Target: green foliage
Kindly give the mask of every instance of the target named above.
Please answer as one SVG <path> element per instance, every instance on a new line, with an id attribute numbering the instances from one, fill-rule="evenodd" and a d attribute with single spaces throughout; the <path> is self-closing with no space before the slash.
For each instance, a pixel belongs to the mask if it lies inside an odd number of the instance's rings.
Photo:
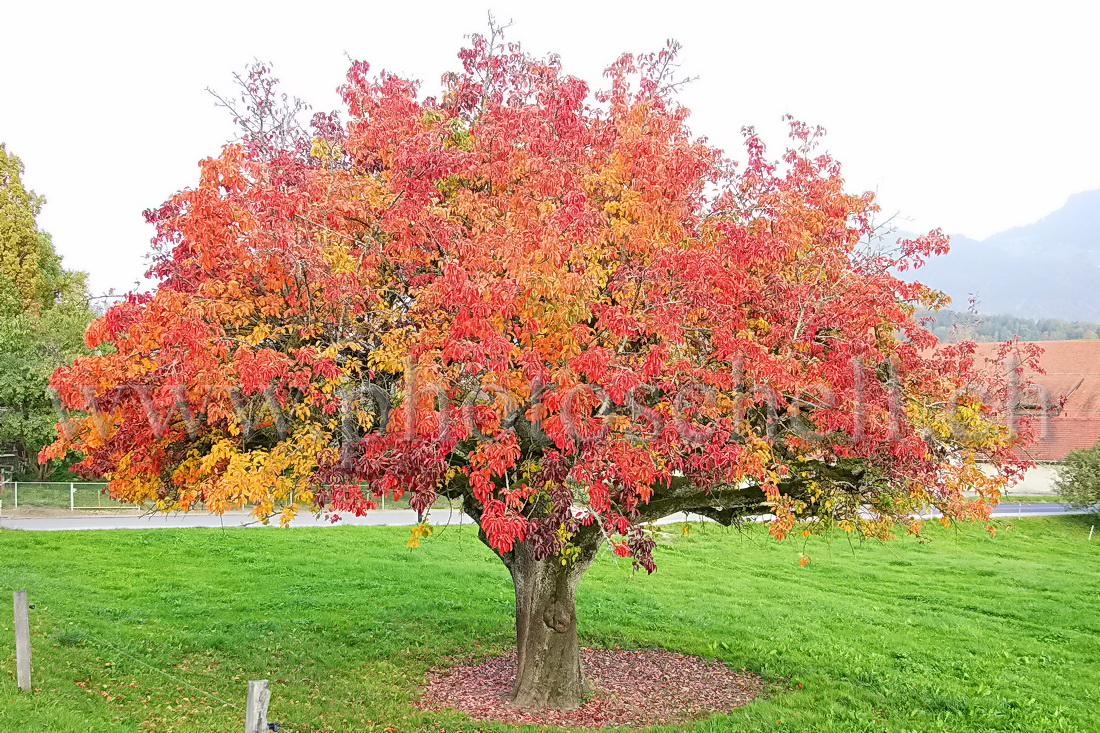
<path id="1" fill-rule="evenodd" d="M 1063 500 L 1078 508 L 1091 508 L 1100 516 L 1100 442 L 1090 447 L 1071 451 L 1059 469 L 1056 485 Z"/>
<path id="2" fill-rule="evenodd" d="M 22 185 L 23 166 L 19 158 L 8 153 L 6 146 L 0 143 L 0 316 L 8 316 L 42 301 L 47 293 L 40 267 L 41 242 L 35 221 L 44 200 Z"/>
<path id="3" fill-rule="evenodd" d="M 926 326 L 943 342 L 953 342 L 961 340 L 973 340 L 979 342 L 1003 342 L 1017 336 L 1026 341 L 1100 339 L 1100 324 L 1089 322 L 1071 322 L 1058 318 L 1033 319 L 1004 314 L 993 315 L 964 313 L 944 309 L 936 312 L 924 311 L 918 315 L 935 318 Z"/>
<path id="4" fill-rule="evenodd" d="M 228 733 L 240 730 L 243 714 L 221 704 L 211 694 L 242 707 L 248 679 L 272 679 L 271 717 L 291 731 L 516 733 L 514 727 L 412 708 L 428 670 L 456 658 L 498 653 L 514 645 L 513 591 L 506 571 L 469 526 L 443 528 L 440 515 L 435 534 L 414 551 L 392 553 L 409 528 L 362 527 L 201 529 L 42 533 L 0 530 L 0 581 L 29 590 L 37 693 L 18 696 L 11 681 L 0 695 L 0 730 L 63 733 L 157 731 Z M 752 525 L 738 531 L 697 523 L 688 537 L 674 533 L 656 550 L 660 573 L 633 575 L 629 562 L 603 551 L 585 578 L 577 609 L 584 646 L 655 646 L 717 658 L 765 676 L 771 695 L 732 713 L 654 732 L 970 733 L 1092 731 L 1100 717 L 1100 667 L 1096 663 L 1096 638 L 1100 631 L 1100 541 L 1087 542 L 1090 518 L 1051 517 L 1015 519 L 992 537 L 975 527 L 928 529 L 929 543 L 905 538 L 888 545 L 809 538 L 810 566 L 799 568 L 796 547 L 768 539 L 766 528 Z M 0 615 L 0 638 L 11 639 L 11 613 Z M 175 679 L 164 677 L 141 663 L 168 671 Z"/>
<path id="5" fill-rule="evenodd" d="M 89 307 L 84 273 L 65 270 L 48 234 L 37 229 L 35 219 L 45 201 L 22 185 L 23 164 L 0 143 L 0 440 L 15 447 L 22 460 L 16 468 L 16 477 L 43 480 L 64 469 L 55 462 L 39 465 L 36 459 L 41 447 L 53 441 L 56 412 L 47 390 L 49 376 L 56 367 L 87 351 L 84 345 L 83 333 L 92 316 Z"/>

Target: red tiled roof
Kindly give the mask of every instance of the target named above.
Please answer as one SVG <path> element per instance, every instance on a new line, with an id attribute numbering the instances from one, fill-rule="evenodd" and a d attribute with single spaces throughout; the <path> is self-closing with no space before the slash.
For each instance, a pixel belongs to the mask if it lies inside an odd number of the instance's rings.
<path id="1" fill-rule="evenodd" d="M 1039 362 L 1046 373 L 1026 375 L 1040 388 L 1030 401 L 1046 404 L 1049 417 L 1038 419 L 1038 441 L 1026 451 L 1036 460 L 1063 460 L 1072 449 L 1090 447 L 1100 440 L 1100 340 L 1033 342 L 1044 350 Z M 978 344 L 978 354 L 991 355 L 998 344 Z"/>
<path id="2" fill-rule="evenodd" d="M 1025 454 L 1035 460 L 1044 461 L 1061 461 L 1074 449 L 1089 447 L 1100 441 L 1100 417 L 1080 418 L 1057 416 L 1044 421 L 1040 419 L 1037 423 L 1038 441 L 1027 448 Z"/>

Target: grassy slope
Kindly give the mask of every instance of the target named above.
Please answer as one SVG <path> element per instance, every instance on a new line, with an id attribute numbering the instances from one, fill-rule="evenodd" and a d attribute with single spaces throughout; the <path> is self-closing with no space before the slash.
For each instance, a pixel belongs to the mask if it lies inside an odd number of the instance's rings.
<path id="1" fill-rule="evenodd" d="M 31 591 L 36 695 L 15 693 L 10 613 L 0 613 L 0 731 L 238 731 L 244 716 L 209 697 L 165 678 L 57 620 L 62 618 L 197 687 L 241 706 L 247 679 L 270 678 L 274 689 L 271 717 L 292 731 L 511 730 L 443 713 L 422 713 L 408 707 L 426 670 L 449 657 L 498 651 L 511 643 L 511 588 L 504 569 L 467 530 L 442 529 L 415 552 L 404 549 L 407 528 L 335 528 L 111 531 L 60 533 L 0 532 L 0 581 Z M 977 528 L 932 531 L 933 542 L 922 545 L 910 540 L 850 547 L 844 537 L 810 542 L 811 565 L 798 567 L 799 543 L 771 543 L 758 526 L 739 531 L 696 525 L 690 537 L 671 536 L 658 553 L 658 574 L 633 577 L 627 564 L 604 553 L 582 584 L 578 612 L 586 645 L 656 645 L 721 658 L 733 666 L 751 668 L 770 680 L 772 695 L 733 714 L 696 722 L 697 731 L 1080 731 L 1100 727 L 1100 572 L 1100 539 L 1086 542 L 1090 518 L 1017 519 L 991 539 Z"/>

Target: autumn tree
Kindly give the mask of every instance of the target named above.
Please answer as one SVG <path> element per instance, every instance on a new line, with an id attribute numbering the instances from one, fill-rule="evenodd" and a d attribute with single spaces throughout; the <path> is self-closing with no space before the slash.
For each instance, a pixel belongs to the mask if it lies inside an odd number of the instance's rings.
<path id="1" fill-rule="evenodd" d="M 88 454 L 80 468 L 109 478 L 114 496 L 172 511 L 203 504 L 217 512 L 250 504 L 258 517 L 290 522 L 298 511 L 366 513 L 380 496 L 402 497 L 424 512 L 440 497 L 458 498 L 515 582 L 518 665 L 512 700 L 520 706 L 575 707 L 587 689 L 578 654 L 574 595 L 579 580 L 602 546 L 653 571 L 653 521 L 684 510 L 724 523 L 769 514 L 772 536 L 837 531 L 875 540 L 921 529 L 913 511 L 932 503 L 951 518 L 983 518 L 1018 465 L 1012 450 L 1022 432 L 998 416 L 1012 385 L 964 343 L 932 352 L 935 339 L 912 317 L 916 306 L 938 306 L 940 295 L 890 274 L 947 248 L 938 232 L 883 250 L 864 246 L 873 235 L 874 197 L 845 191 L 838 164 L 816 148 L 820 131 L 791 121 L 791 149 L 775 160 L 750 128 L 741 165 L 686 128 L 688 111 L 676 102 L 675 48 L 616 60 L 599 92 L 561 70 L 558 58 L 532 58 L 495 35 L 475 38 L 437 97 L 423 96 L 417 83 L 354 63 L 341 90 L 349 119 L 316 114 L 309 137 L 244 139 L 203 162 L 199 181 L 147 215 L 158 229 L 152 292 L 131 295 L 90 326 L 87 345 L 113 348 L 57 371 L 52 382 L 73 416 L 45 457 L 74 446 Z M 990 477 L 976 467 L 980 459 L 996 469 Z"/>
<path id="2" fill-rule="evenodd" d="M 23 163 L 0 143 L 0 440 L 15 448 L 15 454 L 31 458 L 15 468 L 27 472 L 29 478 L 44 480 L 55 466 L 54 460 L 37 463 L 33 460 L 41 448 L 55 441 L 56 410 L 47 389 L 49 377 L 56 368 L 87 352 L 83 344 L 83 332 L 92 317 L 88 304 L 84 273 L 65 270 L 49 235 L 39 229 L 36 220 L 44 200 L 22 184 Z"/>

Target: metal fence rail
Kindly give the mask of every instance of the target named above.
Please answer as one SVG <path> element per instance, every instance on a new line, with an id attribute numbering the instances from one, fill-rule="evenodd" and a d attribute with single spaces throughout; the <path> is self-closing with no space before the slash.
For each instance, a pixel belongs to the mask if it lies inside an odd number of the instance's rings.
<path id="1" fill-rule="evenodd" d="M 52 507 L 74 511 L 131 509 L 140 510 L 143 506 L 114 500 L 106 492 L 106 482 L 40 482 L 7 480 L 0 482 L 0 506 L 15 508 L 25 507 Z M 407 495 L 398 500 L 382 497 L 374 497 L 378 509 L 410 509 Z M 453 506 L 456 502 L 439 498 L 438 506 Z"/>
<path id="2" fill-rule="evenodd" d="M 0 502 L 6 503 L 10 496 L 12 508 L 27 507 L 48 507 L 67 508 L 71 511 L 83 510 L 116 509 L 135 506 L 111 499 L 105 492 L 107 484 L 103 482 L 51 482 L 5 481 L 0 486 Z"/>

